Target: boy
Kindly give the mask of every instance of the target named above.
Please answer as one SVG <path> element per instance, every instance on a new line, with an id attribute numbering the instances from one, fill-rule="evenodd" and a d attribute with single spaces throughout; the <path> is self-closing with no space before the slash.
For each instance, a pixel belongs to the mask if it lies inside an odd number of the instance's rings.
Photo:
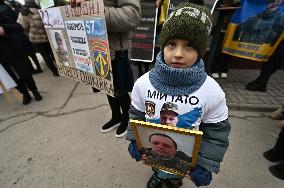
<path id="1" fill-rule="evenodd" d="M 181 3 L 171 14 L 164 24 L 160 36 L 161 48 L 161 52 L 157 55 L 155 67 L 149 72 L 145 74 L 136 81 L 132 93 L 132 100 L 129 113 L 131 119 L 150 121 L 159 117 L 162 106 L 165 102 L 170 102 L 178 105 L 179 122 L 177 127 L 184 127 L 203 131 L 203 136 L 198 158 L 197 165 L 188 175 L 195 184 L 197 186 L 209 185 L 212 179 L 212 172 L 218 173 L 220 169 L 220 165 L 229 144 L 228 138 L 230 130 L 230 125 L 228 121 L 228 110 L 224 93 L 216 81 L 205 74 L 204 64 L 202 58 L 205 52 L 207 44 L 207 40 L 212 26 L 212 17 L 209 10 L 203 6 L 187 3 Z M 154 173 L 147 184 L 147 188 L 174 187 L 181 187 L 183 178 L 157 169 L 153 169 Z M 131 141 L 128 149 L 131 156 L 140 162 L 142 156 L 138 149 L 130 128 L 126 138 Z"/>

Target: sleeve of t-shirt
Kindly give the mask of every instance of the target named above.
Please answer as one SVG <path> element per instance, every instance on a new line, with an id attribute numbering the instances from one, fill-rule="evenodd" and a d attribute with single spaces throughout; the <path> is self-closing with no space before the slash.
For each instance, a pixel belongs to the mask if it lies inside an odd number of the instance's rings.
<path id="1" fill-rule="evenodd" d="M 139 78 L 135 83 L 132 91 L 131 98 L 131 103 L 135 108 L 136 109 L 142 112 L 145 112 L 145 97 L 143 87 L 143 83 L 146 83 L 144 82 L 143 81 L 145 77 L 143 76 Z"/>
<path id="2" fill-rule="evenodd" d="M 219 85 L 216 83 L 217 84 L 213 84 L 213 88 L 209 90 L 212 92 L 208 92 L 206 99 L 205 107 L 204 116 L 202 120 L 205 123 L 217 123 L 226 120 L 228 117 L 228 108 L 226 104 L 226 101 L 225 94 Z"/>

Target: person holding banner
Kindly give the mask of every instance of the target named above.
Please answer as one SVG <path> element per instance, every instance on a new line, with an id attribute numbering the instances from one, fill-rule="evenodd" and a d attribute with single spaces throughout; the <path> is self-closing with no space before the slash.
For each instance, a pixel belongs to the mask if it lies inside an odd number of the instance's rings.
<path id="1" fill-rule="evenodd" d="M 104 8 L 107 30 L 110 48 L 112 71 L 113 75 L 114 89 L 115 97 L 107 96 L 111 108 L 112 114 L 111 120 L 101 127 L 101 131 L 105 133 L 117 128 L 115 135 L 117 137 L 123 137 L 127 133 L 127 129 L 129 118 L 128 111 L 130 107 L 130 97 L 128 93 L 132 90 L 134 82 L 133 72 L 130 66 L 128 55 L 128 49 L 129 35 L 131 30 L 139 24 L 141 16 L 141 8 L 139 0 L 104 0 Z M 71 6 L 80 6 L 81 3 L 85 2 L 85 0 L 71 0 Z"/>
<path id="2" fill-rule="evenodd" d="M 192 180 L 196 186 L 205 186 L 210 184 L 212 180 L 212 172 L 217 173 L 220 171 L 220 164 L 228 147 L 229 143 L 228 137 L 230 132 L 231 127 L 228 118 L 228 109 L 224 92 L 215 80 L 206 74 L 202 58 L 205 53 L 209 36 L 212 26 L 213 19 L 209 9 L 204 6 L 188 3 L 181 3 L 176 8 L 169 16 L 164 24 L 160 35 L 161 51 L 157 56 L 155 66 L 152 70 L 140 77 L 135 83 L 132 92 L 132 100 L 129 112 L 130 118 L 136 120 L 147 121 L 159 116 L 159 110 L 165 102 L 171 102 L 177 105 L 178 114 L 189 114 L 197 108 L 200 109 L 200 117 L 190 124 L 184 120 L 179 119 L 180 124 L 191 126 L 196 124 L 196 129 L 203 132 L 202 139 L 197 161 L 195 168 L 188 172 L 187 177 Z M 147 184 L 148 188 L 172 187 L 176 188 L 182 186 L 182 177 L 176 175 L 171 173 L 155 169 L 155 172 L 149 180 Z M 126 139 L 131 141 L 128 148 L 129 154 L 137 161 L 141 161 L 141 152 L 138 148 L 130 125 Z M 147 110 L 145 103 L 152 103 L 152 111 Z"/>

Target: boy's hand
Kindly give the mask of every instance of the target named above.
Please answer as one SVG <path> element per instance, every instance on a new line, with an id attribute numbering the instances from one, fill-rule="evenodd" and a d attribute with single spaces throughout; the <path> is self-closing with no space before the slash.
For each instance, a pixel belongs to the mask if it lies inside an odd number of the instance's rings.
<path id="1" fill-rule="evenodd" d="M 202 186 L 206 186 L 210 184 L 212 179 L 212 173 L 209 171 L 205 169 L 204 168 L 197 165 L 192 172 L 189 172 L 188 175 L 197 187 Z"/>
<path id="2" fill-rule="evenodd" d="M 142 155 L 137 146 L 136 141 L 131 141 L 131 142 L 128 147 L 128 151 L 132 158 L 133 158 L 137 161 L 140 161 L 142 157 Z"/>

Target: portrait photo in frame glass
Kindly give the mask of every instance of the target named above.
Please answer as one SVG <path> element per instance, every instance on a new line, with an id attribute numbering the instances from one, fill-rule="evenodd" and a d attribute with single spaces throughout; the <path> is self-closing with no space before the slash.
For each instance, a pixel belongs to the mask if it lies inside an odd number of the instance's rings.
<path id="1" fill-rule="evenodd" d="M 135 120 L 130 120 L 130 122 L 137 145 L 139 150 L 142 152 L 144 164 L 148 165 L 152 167 L 174 174 L 182 176 L 186 176 L 187 172 L 194 168 L 196 164 L 201 141 L 203 132 L 199 131 L 193 130 L 164 125 L 141 121 Z"/>

